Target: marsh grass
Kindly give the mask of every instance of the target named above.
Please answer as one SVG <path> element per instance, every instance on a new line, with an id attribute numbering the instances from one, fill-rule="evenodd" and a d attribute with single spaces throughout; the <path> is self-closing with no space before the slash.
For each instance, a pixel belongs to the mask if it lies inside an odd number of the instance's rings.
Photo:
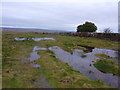
<path id="1" fill-rule="evenodd" d="M 119 68 L 118 64 L 115 63 L 115 62 L 108 60 L 104 59 L 100 59 L 96 61 L 93 65 L 99 70 L 105 73 L 110 73 L 120 76 L 120 74 L 118 72 Z"/>
<path id="2" fill-rule="evenodd" d="M 84 54 L 80 56 L 83 58 L 87 57 L 87 55 L 84 55 Z"/>
<path id="3" fill-rule="evenodd" d="M 70 67 L 67 63 L 61 62 L 55 57 L 53 52 L 49 50 L 41 50 L 37 53 L 41 55 L 41 58 L 34 62 L 37 64 L 41 65 L 41 68 L 34 68 L 32 67 L 28 64 L 23 64 L 22 61 L 24 58 L 29 57 L 30 53 L 31 53 L 34 46 L 34 45 L 38 45 L 38 46 L 47 48 L 53 46 L 58 46 L 65 50 L 65 51 L 72 52 L 73 52 L 74 49 L 83 49 L 83 47 L 79 47 L 74 45 L 81 44 L 87 45 L 99 48 L 105 48 L 114 49 L 118 49 L 117 44 L 118 46 L 117 42 L 92 38 L 74 37 L 70 36 L 50 35 L 45 35 L 33 33 L 20 33 L 14 32 L 16 33 L 6 32 L 8 33 L 3 32 L 2 37 L 2 42 L 3 40 L 2 47 L 2 59 L 3 65 L 2 69 L 3 73 L 2 77 L 3 81 L 3 88 L 35 88 L 42 87 L 39 85 L 34 85 L 33 80 L 37 80 L 39 77 L 43 75 L 49 82 L 52 87 L 67 88 L 65 87 L 72 88 L 79 88 L 103 87 L 111 87 L 101 82 L 95 81 L 83 76 L 80 72 L 76 71 Z M 55 38 L 55 41 L 49 40 L 41 40 L 40 42 L 36 42 L 32 40 L 17 41 L 13 39 L 17 37 L 32 38 L 50 37 Z"/>
<path id="4" fill-rule="evenodd" d="M 38 73 L 37 69 L 32 68 L 28 65 L 24 64 L 22 64 L 21 60 L 27 57 L 32 50 L 33 42 L 27 41 L 23 41 L 17 42 L 19 41 L 14 41 L 14 38 L 11 38 L 15 36 L 14 35 L 8 34 L 4 35 L 3 36 L 3 43 L 2 48 L 3 46 L 2 52 L 3 56 L 2 61 L 3 59 L 2 68 L 3 73 L 2 77 L 3 81 L 2 80 L 3 85 L 3 89 L 4 88 L 31 88 L 35 86 L 29 81 L 36 77 L 35 74 Z"/>
<path id="5" fill-rule="evenodd" d="M 105 54 L 99 53 L 101 54 L 94 54 L 95 56 L 103 58 L 111 59 L 113 58 Z"/>

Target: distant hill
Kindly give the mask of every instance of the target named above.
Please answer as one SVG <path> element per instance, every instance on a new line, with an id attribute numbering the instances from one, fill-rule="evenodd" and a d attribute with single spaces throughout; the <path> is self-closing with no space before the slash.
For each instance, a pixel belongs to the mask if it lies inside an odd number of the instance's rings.
<path id="1" fill-rule="evenodd" d="M 2 30 L 11 30 L 24 31 L 40 31 L 53 32 L 71 32 L 71 31 L 59 30 L 54 30 L 44 29 L 32 28 L 17 28 L 5 27 L 1 27 Z M 72 32 L 73 32 L 74 31 L 72 31 Z"/>

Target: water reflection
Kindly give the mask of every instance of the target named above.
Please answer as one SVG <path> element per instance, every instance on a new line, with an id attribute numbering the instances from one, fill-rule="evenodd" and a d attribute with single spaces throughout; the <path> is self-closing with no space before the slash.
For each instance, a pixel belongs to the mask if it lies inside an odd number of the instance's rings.
<path id="1" fill-rule="evenodd" d="M 31 39 L 37 42 L 41 40 L 56 40 L 53 38 L 33 38 Z"/>
<path id="2" fill-rule="evenodd" d="M 46 38 L 15 38 L 15 40 L 21 40 L 19 41 L 26 40 L 30 40 L 31 39 L 37 42 L 43 40 L 56 40 L 54 38 L 50 38 L 44 37 Z"/>
<path id="3" fill-rule="evenodd" d="M 32 52 L 30 53 L 30 57 L 26 58 L 22 60 L 24 64 L 25 63 L 28 63 L 32 66 L 38 68 L 42 67 L 41 66 L 37 64 L 36 65 L 34 61 L 39 59 L 40 57 L 41 56 L 37 54 L 38 52 L 38 50 L 46 50 L 46 48 L 35 46 L 34 45 Z"/>
<path id="4" fill-rule="evenodd" d="M 27 40 L 27 38 L 15 38 L 15 40 Z"/>
<path id="5" fill-rule="evenodd" d="M 120 77 L 117 76 L 109 73 L 104 73 L 100 71 L 93 66 L 93 63 L 98 59 L 100 58 L 98 57 L 97 57 L 93 54 L 97 54 L 102 53 L 110 56 L 111 57 L 117 57 L 116 52 L 117 51 L 106 49 L 101 49 L 95 48 L 91 51 L 93 52 L 86 53 L 82 50 L 75 49 L 72 55 L 71 53 L 65 51 L 59 47 L 58 46 L 54 46 L 49 48 L 51 50 L 55 53 L 55 56 L 64 62 L 66 62 L 76 70 L 81 72 L 84 76 L 88 77 L 94 80 L 101 80 L 108 84 L 113 86 L 118 87 L 118 78 L 120 78 Z M 83 58 L 79 55 L 83 55 L 83 54 L 87 56 L 88 57 Z"/>

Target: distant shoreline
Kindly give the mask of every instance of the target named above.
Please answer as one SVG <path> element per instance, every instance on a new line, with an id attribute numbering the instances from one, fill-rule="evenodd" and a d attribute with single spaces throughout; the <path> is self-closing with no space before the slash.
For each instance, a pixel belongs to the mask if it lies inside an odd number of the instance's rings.
<path id="1" fill-rule="evenodd" d="M 34 32 L 41 33 L 54 33 L 54 32 L 42 31 L 34 31 L 22 30 L 2 30 L 2 32 L 24 32 L 22 33 L 27 32 L 33 32 L 36 33 Z"/>
<path id="2" fill-rule="evenodd" d="M 60 30 L 55 29 L 57 30 L 48 29 L 44 29 L 32 28 L 13 28 L 5 27 L 1 27 L 0 29 L 3 31 L 17 31 L 20 32 L 18 31 L 22 32 L 21 31 L 25 32 L 23 31 L 27 32 L 25 31 L 31 32 L 35 31 L 36 32 L 74 32 L 74 31 Z"/>

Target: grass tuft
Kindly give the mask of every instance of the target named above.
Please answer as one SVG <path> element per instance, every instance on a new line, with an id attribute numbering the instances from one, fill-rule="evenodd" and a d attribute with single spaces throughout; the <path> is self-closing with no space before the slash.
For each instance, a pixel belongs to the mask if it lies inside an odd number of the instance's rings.
<path id="1" fill-rule="evenodd" d="M 119 68 L 117 64 L 115 62 L 108 60 L 104 59 L 100 59 L 96 61 L 93 65 L 99 70 L 105 73 L 110 73 L 120 76 L 120 74 L 118 72 Z"/>
<path id="2" fill-rule="evenodd" d="M 83 58 L 87 57 L 87 55 L 81 55 L 82 59 Z"/>
<path id="3" fill-rule="evenodd" d="M 95 56 L 104 58 L 111 59 L 113 58 L 109 56 L 101 53 L 99 54 L 95 54 Z"/>

